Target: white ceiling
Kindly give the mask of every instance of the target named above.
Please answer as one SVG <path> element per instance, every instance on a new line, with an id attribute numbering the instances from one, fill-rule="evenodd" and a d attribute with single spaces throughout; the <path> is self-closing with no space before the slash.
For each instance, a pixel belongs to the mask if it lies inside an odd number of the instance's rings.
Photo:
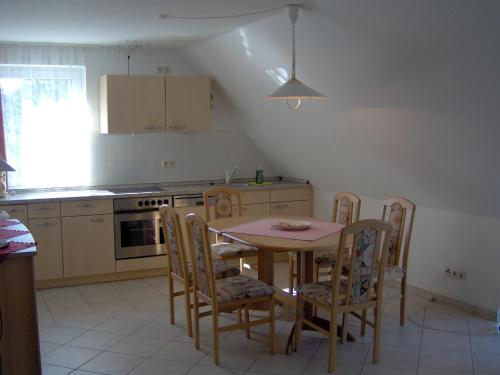
<path id="1" fill-rule="evenodd" d="M 181 46 L 221 34 L 274 14 L 271 13 L 227 19 L 207 20 L 199 20 L 159 19 L 159 14 L 200 17 L 230 15 L 260 11 L 287 5 L 291 0 L 14 0 L 0 0 L 0 42 L 43 43 L 109 45 L 145 44 L 159 46 Z M 312 0 L 293 0 L 298 4 L 308 2 Z"/>

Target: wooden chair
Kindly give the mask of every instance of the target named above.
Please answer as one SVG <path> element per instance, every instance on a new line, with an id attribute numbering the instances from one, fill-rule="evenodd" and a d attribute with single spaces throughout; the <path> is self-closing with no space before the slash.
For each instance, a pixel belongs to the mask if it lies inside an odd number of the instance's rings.
<path id="1" fill-rule="evenodd" d="M 407 276 L 410 244 L 416 207 L 414 203 L 404 198 L 396 197 L 387 199 L 382 202 L 382 210 L 381 219 L 390 223 L 392 228 L 389 238 L 389 254 L 388 261 L 385 273 L 385 280 L 400 280 L 400 325 L 405 326 L 407 283 Z M 365 329 L 364 323 L 361 326 L 361 334 L 364 335 Z M 362 314 L 366 315 L 366 311 Z"/>
<path id="2" fill-rule="evenodd" d="M 179 216 L 175 209 L 166 205 L 162 205 L 159 209 L 163 231 L 165 238 L 168 262 L 168 266 L 167 272 L 170 319 L 171 324 L 175 324 L 174 301 L 174 297 L 185 295 L 185 309 L 188 334 L 192 338 L 192 326 L 190 293 L 192 290 L 193 279 L 190 265 L 187 260 L 184 244 Z M 228 264 L 220 260 L 214 262 L 215 275 L 217 279 L 240 275 L 239 269 Z M 183 290 L 174 293 L 174 279 L 179 281 L 183 286 Z"/>
<path id="3" fill-rule="evenodd" d="M 360 214 L 361 200 L 356 194 L 349 192 L 342 192 L 335 195 L 334 198 L 332 214 L 332 222 L 347 225 L 359 221 Z M 331 250 L 316 252 L 314 259 L 315 268 L 314 272 L 315 276 L 315 281 L 318 281 L 320 275 L 329 275 L 331 272 L 321 272 L 321 268 L 326 268 L 331 269 L 335 262 L 336 258 L 336 252 Z M 296 275 L 295 270 L 296 254 L 291 253 L 289 257 L 289 291 L 293 292 L 294 279 Z"/>
<path id="4" fill-rule="evenodd" d="M 209 313 L 212 317 L 213 331 L 214 363 L 219 365 L 219 341 L 218 336 L 220 332 L 230 331 L 238 329 L 246 329 L 247 338 L 250 334 L 250 327 L 267 323 L 271 326 L 269 330 L 270 350 L 273 354 L 275 350 L 275 321 L 274 308 L 275 304 L 274 289 L 269 285 L 261 281 L 243 275 L 215 280 L 212 259 L 212 253 L 209 242 L 208 228 L 204 220 L 195 214 L 189 214 L 186 218 L 191 257 L 194 265 L 194 309 L 195 331 L 195 348 L 200 349 L 200 337 L 199 318 Z M 238 323 L 220 327 L 218 317 L 220 311 L 232 311 L 236 309 L 241 313 L 241 308 L 245 310 L 245 321 L 241 321 L 240 313 Z M 269 305 L 269 317 L 250 321 L 249 308 L 257 303 Z M 210 311 L 200 313 L 200 301 L 210 306 Z"/>
<path id="5" fill-rule="evenodd" d="M 391 230 L 391 225 L 380 220 L 368 219 L 346 226 L 341 232 L 340 236 L 339 249 L 345 249 L 351 242 L 353 246 L 352 255 L 348 260 L 342 251 L 337 252 L 336 267 L 331 270 L 331 280 L 305 284 L 297 287 L 297 309 L 295 333 L 297 350 L 299 351 L 302 327 L 303 323 L 323 334 L 329 338 L 328 372 L 334 372 L 336 361 L 335 357 L 337 340 L 337 314 L 343 314 L 342 342 L 346 342 L 347 332 L 347 319 L 350 314 L 360 319 L 374 328 L 373 357 L 373 362 L 378 364 L 380 351 L 381 315 L 385 266 L 387 262 L 389 245 L 388 236 Z M 330 329 L 326 330 L 303 317 L 303 302 L 311 303 L 314 307 L 327 311 L 330 316 Z M 364 311 L 371 308 L 375 311 L 375 321 L 367 321 L 366 318 L 355 312 L 359 310 Z M 347 267 L 343 267 L 346 260 L 350 262 Z"/>
<path id="6" fill-rule="evenodd" d="M 204 200 L 205 214 L 206 220 L 228 218 L 241 215 L 241 202 L 239 190 L 221 187 L 206 191 L 203 196 Z M 220 258 L 224 260 L 233 259 L 240 259 L 240 270 L 243 274 L 244 268 L 244 260 L 246 257 L 257 256 L 257 249 L 243 244 L 237 243 L 225 242 L 217 237 L 217 243 L 211 245 L 212 251 Z M 233 198 L 236 204 L 236 211 L 233 205 Z M 213 215 L 211 215 L 211 206 L 213 209 Z"/>

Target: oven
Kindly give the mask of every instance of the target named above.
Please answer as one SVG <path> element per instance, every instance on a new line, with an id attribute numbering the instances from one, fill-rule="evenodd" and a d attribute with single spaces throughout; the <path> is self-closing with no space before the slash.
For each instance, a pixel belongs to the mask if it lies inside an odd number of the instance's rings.
<path id="1" fill-rule="evenodd" d="M 125 259 L 166 255 L 165 241 L 160 221 L 159 207 L 163 204 L 172 204 L 172 196 L 161 196 L 159 197 L 151 197 L 131 198 L 115 199 L 113 203 L 114 211 L 115 253 L 115 259 Z"/>

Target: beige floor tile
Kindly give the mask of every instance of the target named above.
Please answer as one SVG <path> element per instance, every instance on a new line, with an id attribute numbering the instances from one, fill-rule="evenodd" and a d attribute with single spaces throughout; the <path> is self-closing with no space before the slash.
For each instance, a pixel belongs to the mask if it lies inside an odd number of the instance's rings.
<path id="1" fill-rule="evenodd" d="M 42 327 L 39 328 L 40 340 L 49 342 L 53 343 L 64 344 L 80 335 L 86 331 L 78 328 L 55 325 L 50 325 L 52 326 Z"/>
<path id="2" fill-rule="evenodd" d="M 366 344 L 358 343 L 348 342 L 344 344 L 337 343 L 339 344 L 336 347 L 336 356 L 338 363 L 349 364 L 364 364 L 367 354 L 370 349 L 370 345 Z M 322 342 L 318 350 L 314 356 L 314 360 L 319 360 L 328 358 L 328 340 L 324 339 Z"/>
<path id="3" fill-rule="evenodd" d="M 128 373 L 130 375 L 183 375 L 188 373 L 188 372 L 193 366 L 192 364 L 180 362 L 171 361 L 163 359 L 155 358 L 150 358 Z"/>
<path id="4" fill-rule="evenodd" d="M 391 346 L 381 345 L 380 360 L 380 364 L 390 365 L 412 367 L 416 367 L 418 363 L 419 350 L 415 348 L 407 347 Z M 371 363 L 372 359 L 371 348 L 370 352 L 367 357 L 366 363 Z"/>
<path id="5" fill-rule="evenodd" d="M 42 355 L 47 354 L 55 349 L 60 346 L 60 344 L 50 343 L 51 342 L 40 341 L 40 354 Z"/>
<path id="6" fill-rule="evenodd" d="M 328 368 L 328 364 L 326 358 L 322 358 L 320 359 L 316 359 L 311 361 L 306 368 L 303 373 L 303 375 L 330 375 L 327 370 Z M 362 369 L 362 365 L 355 365 L 349 364 L 337 363 L 336 368 L 335 375 L 359 375 Z"/>
<path id="7" fill-rule="evenodd" d="M 242 370 L 247 370 L 252 364 L 259 356 L 261 352 L 257 351 L 244 350 L 237 348 L 225 348 L 219 352 L 220 361 L 220 365 L 224 367 L 237 369 Z M 202 359 L 199 364 L 211 365 L 215 365 L 213 361 L 213 357 L 212 353 L 210 353 Z"/>
<path id="8" fill-rule="evenodd" d="M 143 320 L 137 319 L 131 319 L 120 317 L 113 317 L 95 327 L 94 330 L 98 331 L 102 331 L 109 332 L 122 335 L 126 335 L 130 334 L 146 324 L 148 322 Z"/>
<path id="9" fill-rule="evenodd" d="M 495 354 L 500 354 L 500 335 L 493 336 L 493 335 L 489 336 L 483 335 L 485 336 L 471 336 L 472 351 L 475 352 Z"/>
<path id="10" fill-rule="evenodd" d="M 365 364 L 362 371 L 360 375 L 417 375 L 417 367 L 408 367 L 391 365 L 377 364 Z"/>
<path id="11" fill-rule="evenodd" d="M 425 330 L 423 334 L 422 344 L 422 348 L 429 349 L 440 349 L 462 351 L 470 351 L 471 348 L 470 343 L 470 339 L 468 335 L 464 335 L 445 333 Z"/>
<path id="12" fill-rule="evenodd" d="M 304 371 L 310 360 L 310 356 L 305 356 L 295 353 L 289 355 L 277 354 L 273 355 L 266 351 L 265 350 L 251 366 L 250 371 L 260 372 L 268 374 L 287 375 L 300 375 Z"/>
<path id="13" fill-rule="evenodd" d="M 381 334 L 381 344 L 384 345 L 396 346 L 413 347 L 420 348 L 422 332 L 416 331 L 410 331 L 400 330 L 384 329 Z"/>
<path id="14" fill-rule="evenodd" d="M 74 370 L 73 369 L 62 367 L 45 364 L 42 364 L 42 375 L 65 375 L 70 373 Z"/>
<path id="15" fill-rule="evenodd" d="M 179 336 L 186 336 L 187 340 L 191 339 L 187 335 L 185 329 L 176 324 L 177 325 L 172 325 L 168 323 L 164 325 L 159 325 L 155 322 L 151 322 L 138 329 L 139 330 L 134 331 L 134 335 L 144 337 L 159 339 L 166 341 L 168 341 L 178 337 Z"/>
<path id="16" fill-rule="evenodd" d="M 250 372 L 246 372 L 242 370 L 233 369 L 220 366 L 216 367 L 214 366 L 198 365 L 193 366 L 188 373 L 188 375 L 235 375 L 250 374 Z"/>
<path id="17" fill-rule="evenodd" d="M 99 331 L 88 331 L 83 334 L 68 343 L 68 345 L 93 349 L 100 350 L 104 350 L 117 342 L 123 338 L 123 336 L 107 332 Z"/>
<path id="18" fill-rule="evenodd" d="M 500 374 L 500 357 L 498 354 L 480 353 L 472 353 L 473 357 L 475 374 L 479 373 L 482 374 L 490 373 L 493 374 Z"/>
<path id="19" fill-rule="evenodd" d="M 99 355 L 81 367 L 81 370 L 85 370 L 110 375 L 123 375 L 125 374 L 137 366 L 147 358 L 131 355 L 118 353 L 104 352 Z"/>
<path id="20" fill-rule="evenodd" d="M 444 369 L 440 369 L 428 368 L 420 367 L 418 371 L 418 375 L 473 375 L 473 371 L 471 370 L 460 371 L 456 370 Z"/>
<path id="21" fill-rule="evenodd" d="M 472 357 L 470 352 L 445 350 L 429 349 L 422 349 L 420 355 L 420 367 L 438 368 L 442 368 L 456 370 L 472 370 Z"/>
<path id="22" fill-rule="evenodd" d="M 198 362 L 203 358 L 207 356 L 210 352 L 202 347 L 200 350 L 196 350 L 194 346 L 194 342 L 188 343 L 189 342 L 170 341 L 158 351 L 152 357 L 176 361 L 185 362 L 194 364 Z"/>
<path id="23" fill-rule="evenodd" d="M 132 335 L 124 338 L 107 349 L 108 351 L 120 353 L 136 355 L 141 356 L 151 356 L 162 347 L 166 344 L 166 341 L 152 338 L 141 337 Z"/>
<path id="24" fill-rule="evenodd" d="M 451 331 L 447 333 L 463 334 L 467 335 L 469 332 L 469 327 L 468 320 L 464 319 L 457 319 L 453 318 L 447 319 L 436 319 L 426 318 L 424 325 L 424 330 L 429 331 L 433 331 L 433 329 Z"/>
<path id="25" fill-rule="evenodd" d="M 98 355 L 100 351 L 90 349 L 73 347 L 69 346 L 60 346 L 60 347 L 47 354 L 42 357 L 42 362 L 47 364 L 75 369 L 79 367 L 86 362 Z"/>

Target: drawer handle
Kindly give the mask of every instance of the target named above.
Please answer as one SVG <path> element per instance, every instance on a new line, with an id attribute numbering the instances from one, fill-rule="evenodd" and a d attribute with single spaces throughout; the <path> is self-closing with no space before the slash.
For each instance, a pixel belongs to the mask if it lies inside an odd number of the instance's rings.
<path id="1" fill-rule="evenodd" d="M 274 208 L 277 209 L 284 209 L 289 207 L 289 205 L 285 204 L 278 204 L 274 205 Z"/>
<path id="2" fill-rule="evenodd" d="M 42 223 L 37 223 L 36 226 L 39 227 L 45 227 L 49 226 L 56 225 L 59 223 L 57 222 L 44 222 Z"/>
<path id="3" fill-rule="evenodd" d="M 101 218 L 99 219 L 90 219 L 90 222 L 93 223 L 97 223 L 110 222 L 111 220 L 112 219 L 107 219 Z"/>
<path id="4" fill-rule="evenodd" d="M 12 209 L 7 211 L 10 211 L 8 212 L 15 213 L 24 212 L 24 210 L 22 209 Z"/>
<path id="5" fill-rule="evenodd" d="M 33 209 L 36 211 L 42 211 L 51 210 L 55 208 L 53 207 L 48 206 L 43 206 L 41 207 L 37 207 Z"/>
<path id="6" fill-rule="evenodd" d="M 148 130 L 159 130 L 164 128 L 161 126 L 146 126 L 145 129 Z"/>
<path id="7" fill-rule="evenodd" d="M 171 125 L 170 124 L 169 129 L 176 130 L 182 130 L 188 128 L 184 125 Z"/>
<path id="8" fill-rule="evenodd" d="M 79 208 L 90 208 L 94 206 L 91 204 L 77 204 L 76 207 Z"/>

